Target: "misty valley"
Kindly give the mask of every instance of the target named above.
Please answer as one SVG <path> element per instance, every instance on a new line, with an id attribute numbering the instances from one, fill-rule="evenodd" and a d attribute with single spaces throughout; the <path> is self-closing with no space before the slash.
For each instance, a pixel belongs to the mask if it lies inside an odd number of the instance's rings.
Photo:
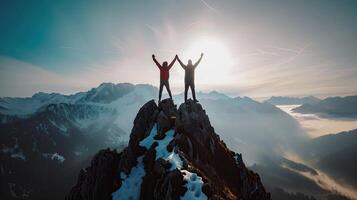
<path id="1" fill-rule="evenodd" d="M 314 113 L 300 113 L 292 111 L 302 105 L 276 105 L 277 107 L 286 112 L 292 116 L 299 121 L 300 125 L 304 128 L 305 132 L 311 137 L 314 138 L 329 134 L 332 134 L 345 131 L 347 130 L 351 130 L 356 128 L 357 121 L 357 117 L 353 117 L 347 118 L 349 117 L 333 116 L 323 116 L 325 115 L 320 116 Z"/>

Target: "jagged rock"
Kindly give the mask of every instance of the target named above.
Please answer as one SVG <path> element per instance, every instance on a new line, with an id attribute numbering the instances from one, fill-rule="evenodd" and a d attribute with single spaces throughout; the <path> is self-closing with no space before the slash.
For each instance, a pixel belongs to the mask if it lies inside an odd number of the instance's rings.
<path id="1" fill-rule="evenodd" d="M 142 147 L 141 148 L 138 144 L 141 139 L 145 137 L 145 135 L 149 129 L 152 125 L 155 117 L 157 114 L 157 106 L 154 100 L 151 100 L 142 106 L 142 107 L 139 111 L 134 121 L 134 126 L 131 133 L 129 142 L 128 147 L 124 150 L 122 154 L 122 158 L 119 163 L 119 169 L 120 171 L 124 171 L 125 173 L 129 173 L 131 168 L 137 164 L 136 158 L 145 151 Z"/>
<path id="2" fill-rule="evenodd" d="M 66 198 L 66 200 L 90 200 L 101 199 L 105 200 L 107 199 L 111 199 L 111 194 L 119 185 L 115 184 L 117 175 L 118 163 L 120 159 L 120 155 L 115 151 L 108 150 L 101 150 L 93 159 L 90 167 L 81 170 L 78 180 L 78 182 L 71 190 L 69 194 Z"/>
<path id="3" fill-rule="evenodd" d="M 163 100 L 157 107 L 154 101 L 150 101 L 141 108 L 136 117 L 128 146 L 118 157 L 117 161 L 97 158 L 102 156 L 106 157 L 103 153 L 99 153 L 94 159 L 90 168 L 92 172 L 81 172 L 78 183 L 71 191 L 66 199 L 108 199 L 113 194 L 114 199 L 168 199 L 177 200 L 183 197 L 190 199 L 194 198 L 219 200 L 223 199 L 262 200 L 271 200 L 270 194 L 266 192 L 260 180 L 259 175 L 247 169 L 240 154 L 230 151 L 214 130 L 205 111 L 201 105 L 190 100 L 180 106 L 178 110 L 171 100 Z M 113 169 L 117 171 L 109 178 L 101 178 L 111 174 Z M 106 168 L 110 172 L 103 172 Z M 102 189 L 106 186 L 107 190 Z"/>
<path id="4" fill-rule="evenodd" d="M 157 139 L 163 138 L 164 137 L 164 133 L 172 127 L 174 126 L 175 118 L 176 120 L 177 111 L 175 106 L 172 100 L 170 99 L 165 99 L 159 103 L 158 109 L 159 113 L 157 117 L 157 121 L 158 127 L 157 126 L 158 131 L 158 135 Z"/>

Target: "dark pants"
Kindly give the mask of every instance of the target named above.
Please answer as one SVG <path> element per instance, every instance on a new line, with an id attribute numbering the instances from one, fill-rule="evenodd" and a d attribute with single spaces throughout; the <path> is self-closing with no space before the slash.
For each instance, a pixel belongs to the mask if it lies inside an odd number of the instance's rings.
<path id="1" fill-rule="evenodd" d="M 190 80 L 185 80 L 185 96 L 184 94 L 185 98 L 185 103 L 187 100 L 187 95 L 189 87 L 191 88 L 192 96 L 194 101 L 197 101 L 195 93 L 195 86 L 194 81 Z"/>
<path id="2" fill-rule="evenodd" d="M 160 80 L 159 96 L 159 101 L 161 101 L 162 92 L 163 88 L 163 86 L 165 86 L 168 93 L 171 99 L 172 99 L 172 95 L 170 90 L 169 81 L 167 80 Z"/>

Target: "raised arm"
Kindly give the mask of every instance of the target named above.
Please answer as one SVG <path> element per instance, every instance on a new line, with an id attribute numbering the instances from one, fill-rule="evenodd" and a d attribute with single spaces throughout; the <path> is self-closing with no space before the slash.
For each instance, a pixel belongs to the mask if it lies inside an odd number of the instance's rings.
<path id="1" fill-rule="evenodd" d="M 204 54 L 202 52 L 201 55 L 199 59 L 194 65 L 195 69 L 201 61 Z"/>
<path id="2" fill-rule="evenodd" d="M 186 69 L 186 65 L 183 64 L 181 60 L 180 60 L 178 56 L 177 55 L 177 59 L 183 69 Z"/>
<path id="3" fill-rule="evenodd" d="M 152 56 L 153 60 L 159 69 L 161 69 L 161 65 L 159 63 L 156 59 L 154 53 Z"/>
<path id="4" fill-rule="evenodd" d="M 176 55 L 172 62 L 170 63 L 168 67 L 169 67 L 170 70 L 171 68 L 174 64 L 178 56 Z"/>

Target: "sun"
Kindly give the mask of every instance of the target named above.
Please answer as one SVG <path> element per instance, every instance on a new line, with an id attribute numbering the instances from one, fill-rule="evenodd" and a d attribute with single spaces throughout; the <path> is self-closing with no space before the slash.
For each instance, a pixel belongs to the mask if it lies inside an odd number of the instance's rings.
<path id="1" fill-rule="evenodd" d="M 183 62 L 186 63 L 188 59 L 192 59 L 193 63 L 194 63 L 198 60 L 201 52 L 205 54 L 199 66 L 197 67 L 195 75 L 196 77 L 196 83 L 203 85 L 223 85 L 229 83 L 231 78 L 231 73 L 234 62 L 231 54 L 229 50 L 225 44 L 217 38 L 209 37 L 204 37 L 194 40 L 183 53 Z"/>

